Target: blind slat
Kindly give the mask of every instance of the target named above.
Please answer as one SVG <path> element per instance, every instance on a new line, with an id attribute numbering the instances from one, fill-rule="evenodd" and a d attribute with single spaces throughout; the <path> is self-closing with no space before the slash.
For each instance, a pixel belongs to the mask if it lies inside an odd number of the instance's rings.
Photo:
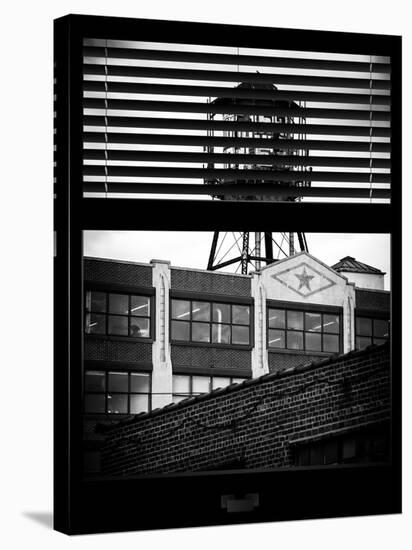
<path id="1" fill-rule="evenodd" d="M 157 101 L 130 100 L 116 99 L 84 98 L 84 107 L 88 109 L 105 109 L 106 103 L 109 110 L 124 110 L 147 111 L 172 112 L 200 113 L 235 114 L 260 115 L 286 117 L 292 117 L 363 120 L 382 121 L 390 121 L 390 112 L 363 110 L 335 109 L 295 108 L 282 108 L 275 105 L 269 107 L 254 105 L 234 105 L 230 103 L 226 105 L 219 105 L 208 103 Z"/>
<path id="2" fill-rule="evenodd" d="M 260 164 L 278 166 L 314 166 L 337 167 L 363 167 L 367 168 L 372 165 L 375 168 L 390 168 L 390 159 L 356 158 L 332 157 L 323 157 L 288 155 L 237 154 L 227 153 L 193 153 L 146 151 L 127 151 L 95 149 L 85 149 L 83 156 L 85 160 L 106 160 L 106 154 L 109 161 L 143 161 L 168 162 L 223 163 L 233 164 L 238 163 L 242 163 Z"/>
<path id="3" fill-rule="evenodd" d="M 336 135 L 340 136 L 349 135 L 355 136 L 390 137 L 390 128 L 361 126 L 326 125 L 314 124 L 280 124 L 227 121 L 184 119 L 179 119 L 147 117 L 119 117 L 107 116 L 107 122 L 104 116 L 93 116 L 85 115 L 83 118 L 84 125 L 91 126 L 145 128 L 180 129 L 185 130 L 219 130 L 231 132 L 246 131 L 280 134 L 278 133 L 326 135 Z"/>
<path id="4" fill-rule="evenodd" d="M 147 144 L 164 145 L 201 146 L 224 147 L 262 147 L 262 138 L 222 137 L 216 136 L 188 135 L 147 134 L 135 133 L 105 132 L 84 132 L 83 136 L 86 143 L 106 143 L 106 134 L 109 143 L 118 144 Z M 308 150 L 347 151 L 388 152 L 392 151 L 390 143 L 380 142 L 343 141 L 321 140 L 282 139 L 281 146 L 285 149 Z M 265 143 L 270 147 L 276 147 L 280 141 L 269 138 L 265 138 Z"/>
<path id="5" fill-rule="evenodd" d="M 359 198 L 369 199 L 372 195 L 373 198 L 384 199 L 390 198 L 390 189 L 373 189 L 373 191 L 367 188 L 355 188 L 313 187 L 301 189 L 274 184 L 256 184 L 251 187 L 251 185 L 241 184 L 224 184 L 218 185 L 207 184 L 203 185 L 193 184 L 175 184 L 171 183 L 165 184 L 141 183 L 120 183 L 84 182 L 84 191 L 91 193 L 114 193 L 169 194 L 212 195 L 243 195 L 248 194 L 267 195 L 277 195 L 282 196 L 286 199 L 292 195 L 296 196 L 300 194 L 310 197 Z"/>
<path id="6" fill-rule="evenodd" d="M 211 81 L 243 82 L 260 84 L 264 83 L 275 84 L 299 85 L 367 89 L 386 90 L 390 89 L 390 81 L 365 78 L 353 78 L 289 75 L 266 73 L 239 72 L 186 69 L 178 69 L 122 66 L 116 65 L 100 65 L 84 64 L 84 75 L 106 75 L 106 68 L 108 76 L 172 79 Z"/>
<path id="7" fill-rule="evenodd" d="M 256 66 L 318 70 L 336 70 L 352 72 L 369 72 L 371 63 L 365 62 L 311 59 L 288 57 L 279 57 L 256 55 L 233 54 L 177 51 L 169 50 L 139 49 L 115 47 L 108 47 L 106 52 L 105 47 L 84 46 L 84 56 L 98 58 L 110 58 L 132 60 L 148 60 L 214 64 Z M 390 70 L 389 63 L 372 63 L 373 72 L 387 74 Z"/>
<path id="8" fill-rule="evenodd" d="M 366 183 L 390 183 L 390 175 L 388 174 L 341 172 L 332 172 L 298 171 L 290 170 L 280 171 L 247 169 L 212 169 L 190 168 L 115 166 L 94 166 L 84 165 L 83 172 L 85 176 L 105 176 L 107 171 L 107 177 L 152 177 L 175 178 L 238 178 L 242 180 L 258 179 L 276 181 L 303 181 L 349 182 Z"/>
<path id="9" fill-rule="evenodd" d="M 155 84 L 147 84 L 128 82 L 98 81 L 86 80 L 83 86 L 85 92 L 106 92 L 106 84 L 108 93 L 158 94 L 165 95 L 235 98 L 244 99 L 262 99 L 290 101 L 304 101 L 337 103 L 377 105 L 387 106 L 391 104 L 389 95 L 373 94 L 340 93 L 332 92 L 320 92 L 285 90 L 264 90 L 235 87 L 199 86 Z"/>

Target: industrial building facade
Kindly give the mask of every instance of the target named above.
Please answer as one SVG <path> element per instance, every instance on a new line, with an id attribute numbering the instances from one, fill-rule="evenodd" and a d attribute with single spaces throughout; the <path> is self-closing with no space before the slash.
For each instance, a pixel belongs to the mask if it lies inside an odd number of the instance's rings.
<path id="1" fill-rule="evenodd" d="M 84 258 L 85 317 L 84 328 L 84 379 L 85 471 L 90 474 L 99 472 L 101 467 L 101 450 L 105 437 L 95 426 L 113 423 L 175 403 L 268 374 L 277 375 L 306 364 L 385 342 L 389 337 L 390 293 L 383 290 L 383 273 L 350 257 L 345 258 L 331 268 L 305 252 L 275 262 L 248 276 L 175 267 L 163 260 L 153 260 L 148 264 L 93 258 Z"/>

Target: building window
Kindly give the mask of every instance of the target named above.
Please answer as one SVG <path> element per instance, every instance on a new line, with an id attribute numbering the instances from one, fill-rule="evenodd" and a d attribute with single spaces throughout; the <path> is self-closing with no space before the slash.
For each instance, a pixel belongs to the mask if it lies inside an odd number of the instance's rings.
<path id="1" fill-rule="evenodd" d="M 213 302 L 173 299 L 171 306 L 171 340 L 176 341 L 236 345 L 250 345 L 250 306 Z"/>
<path id="2" fill-rule="evenodd" d="M 336 353 L 340 351 L 340 315 L 313 311 L 304 311 L 270 308 L 268 310 L 268 347 L 271 349 L 279 349 L 302 350 L 313 352 L 319 352 Z"/>
<path id="3" fill-rule="evenodd" d="M 151 334 L 150 320 L 151 310 L 151 300 L 149 296 L 124 294 L 120 293 L 112 293 L 97 291 L 86 291 L 86 309 L 85 330 L 87 334 L 93 334 L 125 336 L 137 338 L 150 338 Z"/>
<path id="4" fill-rule="evenodd" d="M 199 395 L 203 393 L 207 393 L 218 388 L 223 388 L 231 384 L 244 382 L 245 378 L 236 377 L 193 375 L 189 375 L 173 374 L 173 402 L 176 403 L 191 396 Z"/>
<path id="5" fill-rule="evenodd" d="M 388 430 L 383 428 L 368 431 L 349 434 L 336 437 L 332 437 L 309 443 L 297 446 L 294 451 L 294 465 L 301 466 L 326 465 L 352 463 L 385 462 L 389 457 L 389 445 Z"/>
<path id="6" fill-rule="evenodd" d="M 366 347 L 372 344 L 379 344 L 383 343 L 389 339 L 389 321 L 385 319 L 379 319 L 360 316 L 356 316 L 355 324 L 356 338 L 356 348 L 359 349 Z"/>
<path id="7" fill-rule="evenodd" d="M 85 413 L 118 414 L 137 414 L 141 412 L 148 412 L 151 408 L 151 401 L 150 397 L 151 389 L 151 377 L 149 373 L 129 372 L 122 372 L 91 370 L 85 371 Z"/>

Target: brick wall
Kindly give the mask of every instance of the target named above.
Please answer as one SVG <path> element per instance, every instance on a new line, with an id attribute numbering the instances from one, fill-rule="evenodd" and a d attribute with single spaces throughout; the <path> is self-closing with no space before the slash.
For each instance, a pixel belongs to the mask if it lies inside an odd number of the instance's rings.
<path id="1" fill-rule="evenodd" d="M 149 343 L 144 343 L 128 341 L 101 339 L 86 336 L 84 340 L 84 360 L 103 361 L 143 362 L 148 363 L 152 363 L 152 345 Z"/>
<path id="2" fill-rule="evenodd" d="M 198 368 L 221 368 L 230 369 L 235 372 L 240 370 L 251 369 L 251 351 L 247 350 L 227 349 L 220 349 L 212 347 L 207 347 L 181 346 L 172 344 L 171 349 L 171 356 L 173 367 L 186 366 L 192 367 L 194 372 Z"/>
<path id="3" fill-rule="evenodd" d="M 227 274 L 210 273 L 171 268 L 171 289 L 174 290 L 213 294 L 220 294 L 228 296 L 251 296 L 251 278 Z"/>
<path id="4" fill-rule="evenodd" d="M 390 309 L 390 292 L 382 292 L 370 290 L 356 289 L 355 291 L 356 303 L 356 307 L 362 309 L 368 309 L 380 311 L 389 313 Z"/>
<path id="5" fill-rule="evenodd" d="M 268 355 L 269 372 L 277 372 L 293 367 L 300 365 L 303 363 L 313 361 L 317 361 L 323 358 L 325 355 L 318 355 L 314 354 L 308 355 L 287 353 L 279 353 L 269 352 Z"/>
<path id="6" fill-rule="evenodd" d="M 152 267 L 125 262 L 85 258 L 84 263 L 84 280 L 90 283 L 104 283 L 110 285 L 124 285 L 130 287 L 134 286 L 147 287 L 152 287 Z"/>
<path id="7" fill-rule="evenodd" d="M 208 470 L 241 461 L 247 469 L 286 466 L 292 464 L 292 448 L 295 441 L 359 428 L 388 420 L 390 412 L 389 371 L 389 346 L 383 345 L 308 364 L 265 376 L 194 398 L 145 414 L 108 431 L 103 453 L 103 473 L 113 475 L 128 475 L 148 473 Z"/>

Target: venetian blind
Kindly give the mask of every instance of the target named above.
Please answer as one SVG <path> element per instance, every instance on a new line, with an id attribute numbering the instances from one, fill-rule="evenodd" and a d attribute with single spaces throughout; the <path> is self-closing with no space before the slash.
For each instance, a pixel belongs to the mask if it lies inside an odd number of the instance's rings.
<path id="1" fill-rule="evenodd" d="M 301 51 L 289 51 L 114 40 L 85 39 L 83 53 L 83 140 L 83 189 L 87 196 L 115 197 L 124 194 L 135 197 L 172 195 L 236 200 L 251 199 L 282 201 L 388 202 L 390 198 L 390 119 L 391 115 L 390 74 L 390 58 L 384 57 Z"/>

